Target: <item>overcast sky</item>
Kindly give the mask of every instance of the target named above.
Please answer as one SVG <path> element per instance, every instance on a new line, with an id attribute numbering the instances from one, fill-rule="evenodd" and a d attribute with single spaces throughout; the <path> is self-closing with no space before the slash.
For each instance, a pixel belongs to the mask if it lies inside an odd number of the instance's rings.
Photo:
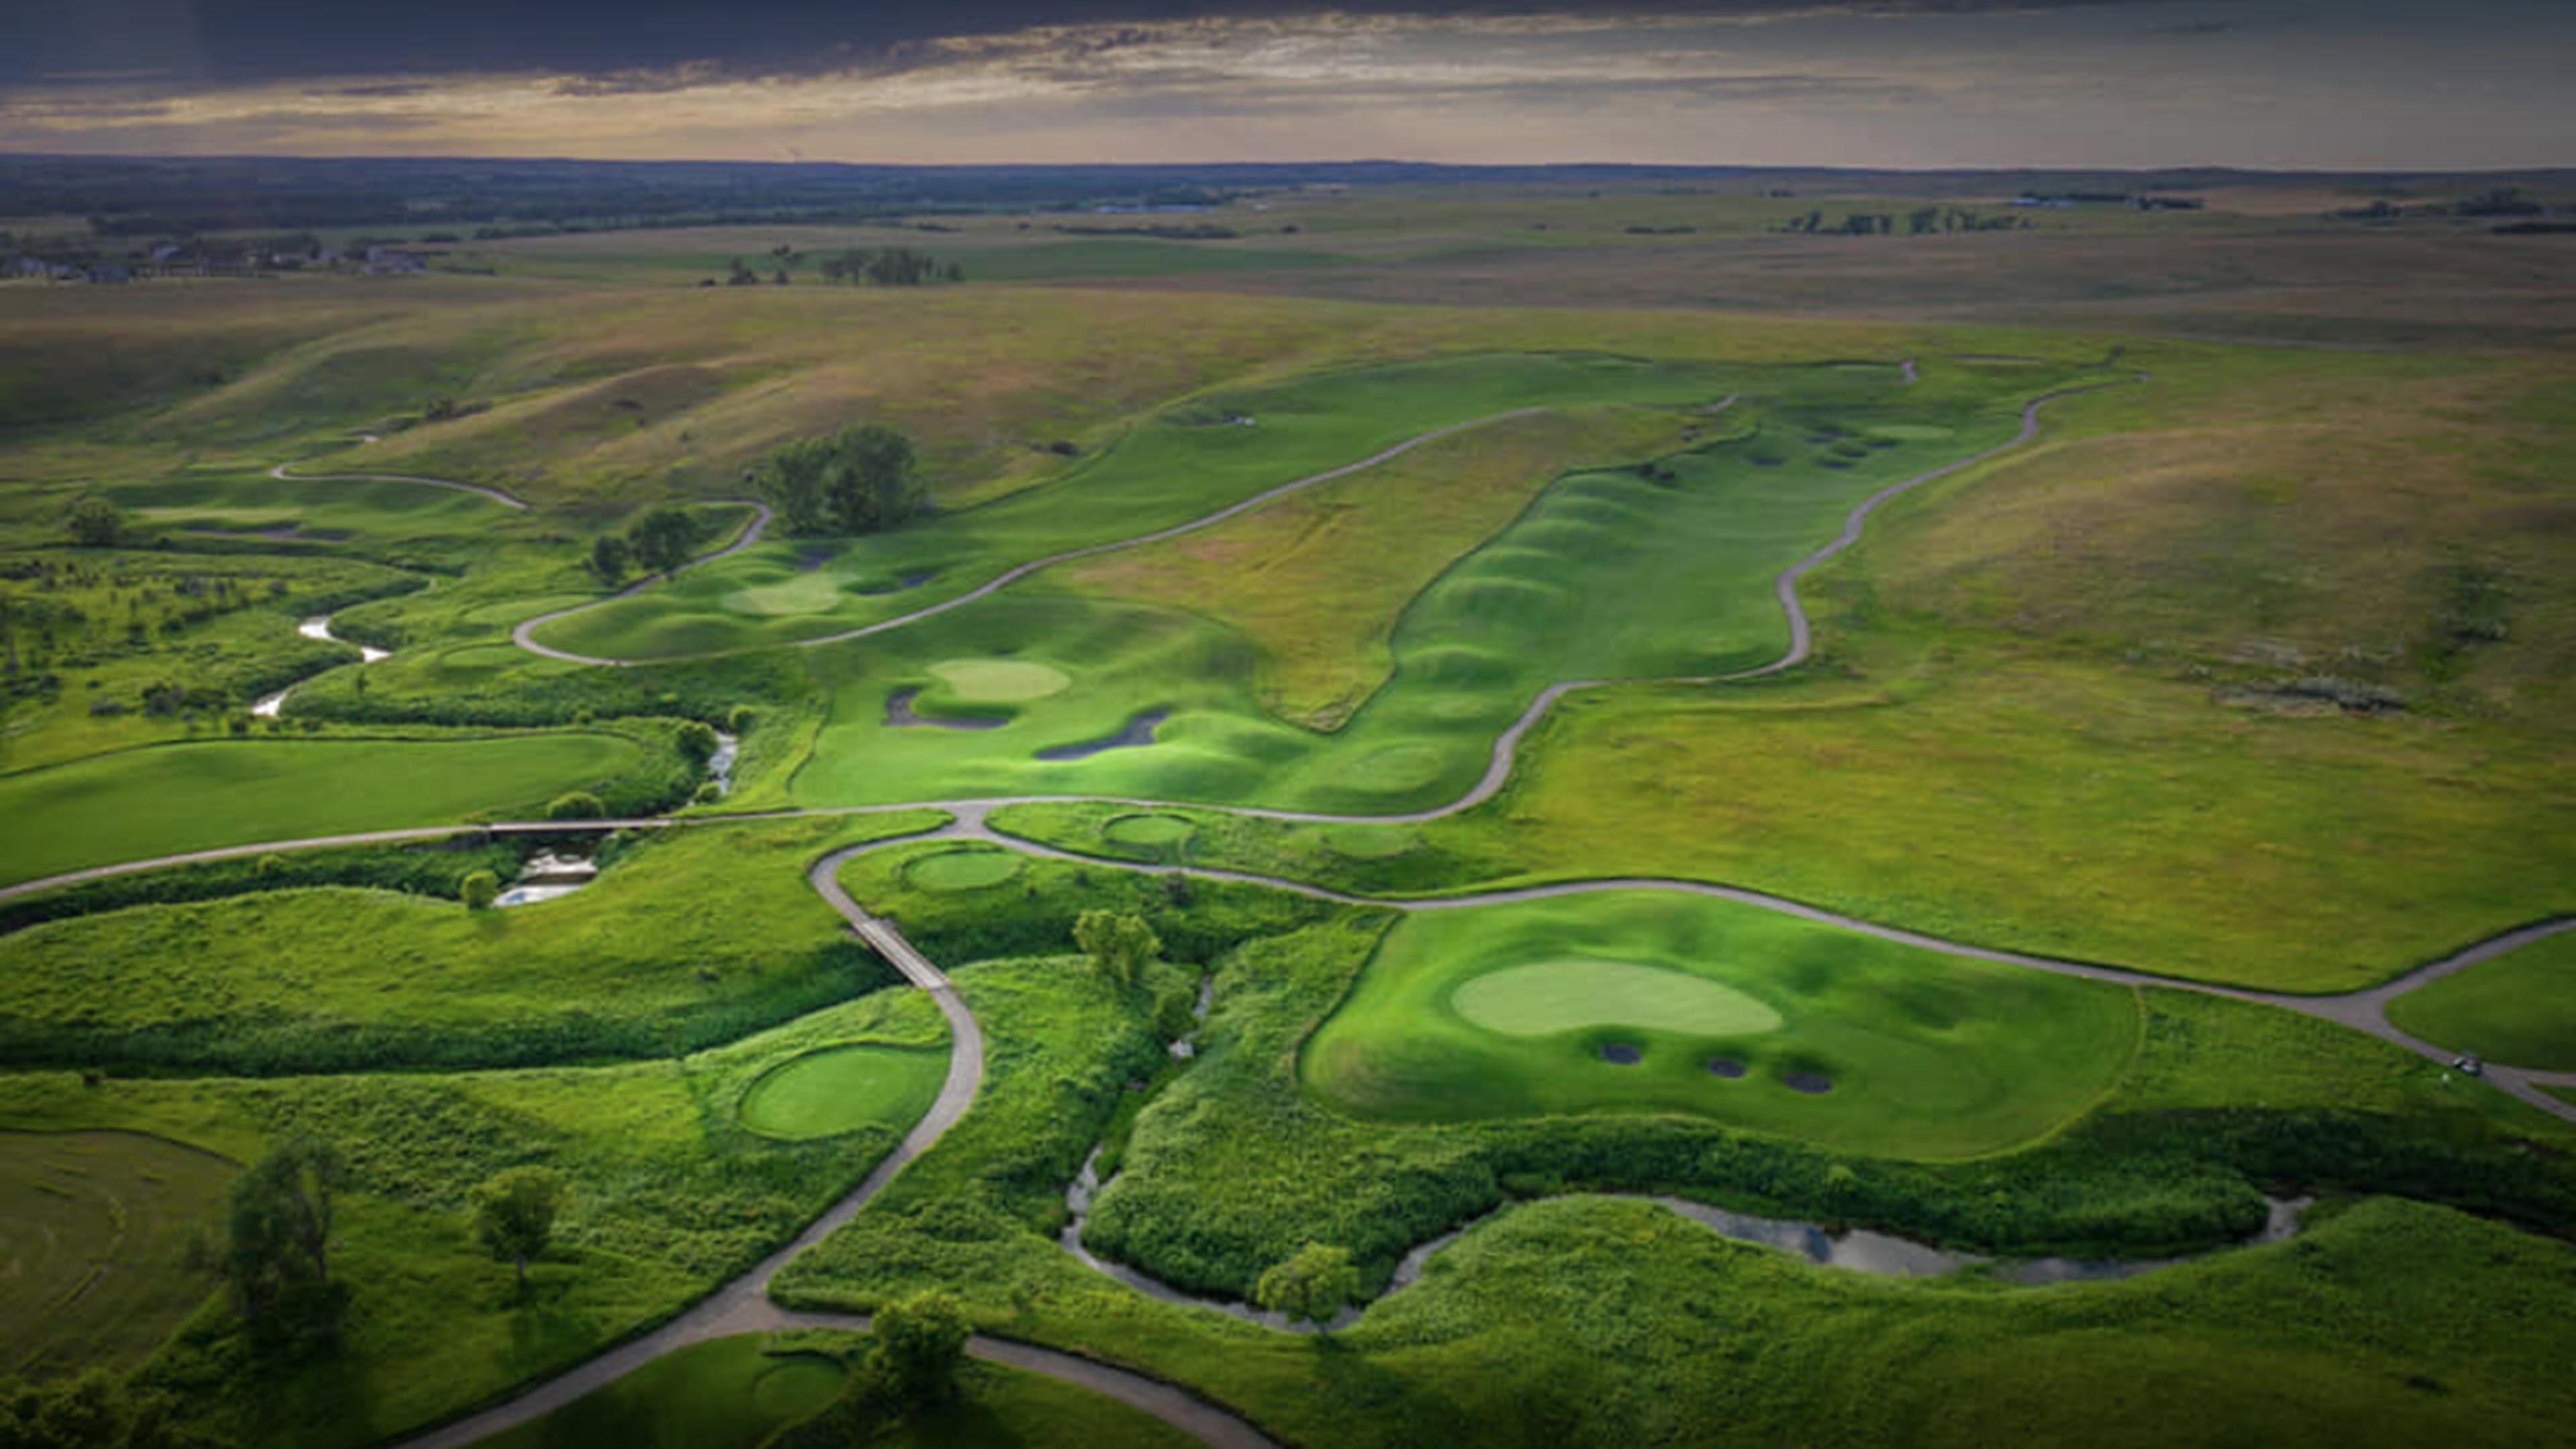
<path id="1" fill-rule="evenodd" d="M 1350 3 L 1329 9 L 1249 0 L 945 0 L 415 0 L 59 0 L 0 21 L 0 151 L 489 155 L 938 163 L 1398 159 L 1491 163 L 1588 161 L 1881 166 L 2156 166 L 2459 168 L 2576 165 L 2576 0 L 1732 0 L 1540 5 Z"/>

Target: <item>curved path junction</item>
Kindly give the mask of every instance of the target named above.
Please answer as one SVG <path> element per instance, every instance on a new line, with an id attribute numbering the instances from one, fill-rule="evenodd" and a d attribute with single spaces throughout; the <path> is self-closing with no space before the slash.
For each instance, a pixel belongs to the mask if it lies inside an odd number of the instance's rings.
<path id="1" fill-rule="evenodd" d="M 988 813 L 1012 804 L 1086 801 L 1147 807 L 1218 809 L 1239 815 L 1303 822 L 1425 822 L 1466 810 L 1494 796 L 1511 772 L 1520 740 L 1554 703 L 1572 690 L 1630 681 L 1586 680 L 1552 684 L 1496 739 L 1486 773 L 1460 798 L 1428 810 L 1381 816 L 1356 816 L 1104 797 L 1024 796 L 577 822 L 512 822 L 480 827 L 432 826 L 223 847 L 89 868 L 0 888 L 0 901 L 119 874 L 275 851 L 437 839 L 480 830 L 504 835 L 687 827 L 755 819 L 872 814 L 933 807 L 953 816 L 944 827 L 829 853 L 809 870 L 809 882 L 867 944 L 935 1002 L 950 1027 L 953 1053 L 945 1083 L 930 1109 L 863 1181 L 774 1253 L 659 1327 L 483 1410 L 400 1442 L 405 1449 L 463 1446 L 563 1406 L 680 1347 L 736 1334 L 794 1328 L 865 1329 L 868 1316 L 783 1309 L 769 1299 L 769 1284 L 784 1264 L 852 1220 L 881 1189 L 967 1113 L 981 1085 L 984 1053 L 981 1028 L 944 973 L 884 921 L 869 915 L 837 882 L 841 865 L 867 851 L 924 839 L 972 839 L 1094 866 L 1258 884 L 1328 901 L 1409 912 L 1463 908 L 1614 890 L 1668 890 L 1715 897 L 1941 953 L 2111 983 L 2189 991 L 2273 1006 L 2349 1026 L 2443 1063 L 2456 1054 L 2400 1031 L 2385 1016 L 2389 1001 L 2425 983 L 2576 927 L 2575 916 L 2518 927 L 2365 990 L 2331 996 L 2303 996 L 2216 985 L 2116 967 L 1958 943 L 1747 889 L 1696 881 L 1641 877 L 1597 879 L 1403 900 L 1368 897 L 1250 872 L 1140 863 L 1065 851 L 993 829 Z M 1220 1449 L 1264 1449 L 1274 1443 L 1248 1422 L 1173 1385 L 1096 1361 L 979 1334 L 968 1345 L 975 1357 L 1047 1375 L 1118 1399 Z M 1809 657 L 1813 635 L 1796 587 L 1801 577 L 1858 542 L 1870 515 L 1890 499 L 2029 443 L 2045 404 L 2089 388 L 2068 388 L 2031 399 L 2013 440 L 1883 488 L 1851 509 L 1837 537 L 1781 572 L 1774 589 L 1790 625 L 1791 646 L 1771 663 L 1731 675 L 1661 682 L 1712 683 L 1761 677 L 1793 667 Z M 1376 465 L 1439 437 L 1541 409 L 1531 407 L 1427 432 L 1355 463 L 1284 484 L 1198 519 L 1139 537 L 1059 553 L 1010 569 L 969 593 L 880 623 L 796 644 L 810 646 L 882 633 L 972 602 L 1052 564 L 1184 534 L 1255 509 L 1288 493 Z M 2576 1106 L 2540 1088 L 2576 1084 L 2576 1075 L 2487 1066 L 2485 1079 L 2545 1112 L 2576 1122 Z M 757 511 L 728 545 L 610 596 L 622 599 L 659 580 L 743 550 L 758 540 L 772 513 L 761 503 L 736 499 Z M 274 476 L 301 479 L 394 479 L 463 489 L 519 509 L 525 502 L 483 486 L 387 474 L 289 475 L 281 464 Z M 604 600 L 526 620 L 512 632 L 520 646 L 547 657 L 600 665 L 629 664 L 556 651 L 528 637 L 534 627 Z"/>

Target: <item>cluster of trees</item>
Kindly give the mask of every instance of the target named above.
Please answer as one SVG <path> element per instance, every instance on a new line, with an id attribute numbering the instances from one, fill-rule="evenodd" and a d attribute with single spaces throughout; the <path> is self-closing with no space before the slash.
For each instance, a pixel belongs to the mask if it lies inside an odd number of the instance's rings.
<path id="1" fill-rule="evenodd" d="M 589 562 L 590 569 L 604 584 L 616 585 L 639 567 L 648 574 L 667 572 L 690 560 L 702 536 L 698 523 L 683 508 L 665 504 L 649 511 L 623 534 L 607 534 L 595 539 Z"/>
<path id="2" fill-rule="evenodd" d="M 1160 957 L 1163 948 L 1160 940 L 1142 916 L 1099 909 L 1084 910 L 1077 918 L 1072 932 L 1078 948 L 1088 955 L 1093 973 L 1120 991 L 1131 991 L 1142 983 L 1145 967 Z"/>
<path id="3" fill-rule="evenodd" d="M 966 278 L 962 265 L 953 261 L 944 263 L 931 254 L 901 245 L 876 250 L 852 249 L 824 259 L 818 267 L 826 282 L 887 286 L 917 286 L 940 282 L 961 282 Z"/>
<path id="4" fill-rule="evenodd" d="M 44 1383 L 0 1381 L 0 1449 L 216 1449 L 220 1442 L 190 1424 L 169 1397 L 156 1391 L 135 1392 L 102 1370 L 93 1369 L 72 1378 Z"/>
<path id="5" fill-rule="evenodd" d="M 2027 218 L 2011 215 L 1984 216 L 1959 208 L 1934 205 L 1917 208 L 1905 214 L 1905 234 L 1917 236 L 1947 233 L 2027 229 L 2031 224 Z M 1804 215 L 1790 219 L 1780 229 L 1791 234 L 1868 236 L 1897 234 L 1897 216 L 1893 213 L 1850 212 L 1838 223 L 1828 224 L 1822 209 L 1812 209 Z"/>
<path id="6" fill-rule="evenodd" d="M 864 534 L 895 527 L 924 511 L 926 492 L 916 473 L 917 456 L 909 438 L 898 430 L 877 423 L 849 428 L 829 437 L 798 440 L 771 453 L 752 468 L 748 479 L 775 508 L 791 534 Z"/>
<path id="7" fill-rule="evenodd" d="M 282 1138 L 229 1188 L 224 1236 L 218 1246 L 196 1245 L 200 1265 L 217 1269 L 253 1348 L 266 1352 L 310 1350 L 335 1343 L 348 1299 L 348 1286 L 332 1277 L 330 1258 L 338 1195 L 350 1181 L 349 1161 L 335 1143 L 298 1131 Z M 549 1169 L 525 1166 L 505 1170 L 475 1189 L 471 1218 L 476 1238 L 496 1261 L 514 1264 L 523 1296 L 528 1262 L 545 1252 L 568 1191 L 563 1177 Z"/>

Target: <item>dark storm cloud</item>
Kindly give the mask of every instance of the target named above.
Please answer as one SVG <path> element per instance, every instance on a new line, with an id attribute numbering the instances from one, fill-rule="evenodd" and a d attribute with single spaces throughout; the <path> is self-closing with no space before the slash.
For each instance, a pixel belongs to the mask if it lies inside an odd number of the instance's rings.
<path id="1" fill-rule="evenodd" d="M 1333 13 L 1355 16 L 1520 17 L 1548 14 L 1733 17 L 1828 12 L 1940 14 L 2079 8 L 2117 0 L 1616 0 L 1612 3 L 1441 3 L 1437 0 L 1347 0 L 1335 5 L 1272 0 L 900 0 L 861 6 L 834 0 L 448 0 L 437 3 L 351 5 L 345 0 L 65 0 L 10 19 L 0 51 L 0 85 L 163 73 L 179 83 L 231 85 L 332 76 L 546 71 L 594 77 L 609 87 L 649 88 L 657 75 L 694 66 L 711 75 L 816 74 L 932 60 L 924 42 L 1009 33 L 1037 26 L 1088 27 L 1211 19 L 1253 19 Z"/>

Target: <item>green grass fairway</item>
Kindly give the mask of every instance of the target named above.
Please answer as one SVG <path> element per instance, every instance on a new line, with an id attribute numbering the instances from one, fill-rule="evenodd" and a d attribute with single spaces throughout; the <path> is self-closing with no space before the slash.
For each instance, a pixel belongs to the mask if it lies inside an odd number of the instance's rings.
<path id="1" fill-rule="evenodd" d="M 904 872 L 908 882 L 927 890 L 954 892 L 980 890 L 1009 880 L 1021 870 L 1021 856 L 1009 851 L 986 847 L 973 847 L 932 853 L 909 862 Z"/>
<path id="2" fill-rule="evenodd" d="M 569 731 L 489 739 L 429 740 L 222 741 L 124 751 L 0 778 L 0 816 L 11 824 L 0 844 L 0 884 L 108 863 L 233 844 L 463 821 L 485 811 L 529 811 L 565 790 L 598 788 L 643 764 L 643 748 L 623 735 Z"/>
<path id="3" fill-rule="evenodd" d="M 233 1165 L 209 1153 L 151 1136 L 128 1132 L 85 1131 L 57 1133 L 0 1132 L 0 1304 L 0 1376 L 128 1367 L 148 1356 L 212 1291 L 212 1280 L 182 1268 L 190 1235 L 217 1228 Z"/>
<path id="4" fill-rule="evenodd" d="M 798 804 L 878 803 L 898 797 L 1072 793 L 1281 806 L 1365 814 L 1405 812 L 1457 797 L 1483 772 L 1493 740 L 1544 686 L 1567 678 L 1713 676 L 1776 658 L 1788 633 L 1772 584 L 1776 572 L 1834 535 L 1844 511 L 1870 491 L 2009 436 L 2021 394 L 1896 395 L 1892 378 L 1807 369 L 1765 375 L 1796 401 L 1773 409 L 1757 431 L 1666 460 L 1650 478 L 1630 468 L 1576 473 L 1555 481 L 1518 517 L 1405 603 L 1388 636 L 1394 674 L 1333 734 L 1282 722 L 1259 701 L 1260 650 L 1245 636 L 1185 609 L 1049 596 L 1038 581 L 903 630 L 817 650 L 816 673 L 837 682 L 832 712 L 791 790 Z M 883 703 L 893 690 L 922 682 L 938 662 L 1013 650 L 1050 660 L 1074 678 L 1062 694 L 1023 703 L 1003 726 L 971 732 L 887 725 Z M 1770 432 L 1854 426 L 1880 416 L 1947 418 L 1961 435 L 1941 445 L 1873 450 L 1851 469 L 1760 464 L 1749 448 Z M 1165 714 L 1150 747 L 1110 749 L 1079 760 L 1037 760 L 1039 751 L 1113 737 L 1144 712 Z"/>
<path id="5" fill-rule="evenodd" d="M 1301 1058 L 1305 1084 L 1328 1104 L 1364 1116 L 1410 1120 L 1515 1117 L 1564 1112 L 1680 1110 L 1853 1151 L 1921 1158 L 1963 1157 L 2025 1143 L 2080 1114 L 2122 1075 L 2139 1038 L 2139 1011 L 2129 991 L 2012 968 L 1964 962 L 1724 902 L 1666 892 L 1630 891 L 1413 914 L 1391 932 L 1345 1002 L 1314 1036 Z M 1790 1074 L 1816 1074 L 1832 1083 L 1822 1095 L 1792 1090 Z M 1604 1045 L 1636 1047 L 1643 1060 L 1628 1065 L 1602 1059 Z M 1709 1069 L 1718 1057 L 1746 1068 L 1732 1079 Z M 1565 1012 L 1552 1031 L 1543 1013 Z"/>
<path id="6" fill-rule="evenodd" d="M 1001 659 L 945 660 L 929 668 L 953 698 L 966 703 L 1014 703 L 1048 697 L 1063 692 L 1073 681 L 1063 672 L 1045 664 Z"/>
<path id="7" fill-rule="evenodd" d="M 1507 1036 L 1540 1036 L 1595 1027 L 1633 1027 L 1693 1035 L 1733 1037 L 1771 1033 L 1783 1024 L 1780 1014 L 1765 1003 L 1732 988 L 1687 972 L 1617 961 L 1577 960 L 1531 963 L 1503 968 L 1469 978 L 1452 992 L 1449 1004 L 1469 1024 Z"/>
<path id="8" fill-rule="evenodd" d="M 1190 399 L 1141 421 L 1114 449 L 1049 484 L 893 531 L 855 539 L 817 569 L 807 570 L 800 542 L 771 541 L 636 596 L 551 623 L 538 632 L 543 642 L 579 653 L 618 658 L 660 658 L 789 642 L 875 622 L 966 591 L 1013 564 L 1072 548 L 1124 539 L 1193 519 L 1276 485 L 1359 460 L 1417 434 L 1522 408 L 1603 402 L 1706 403 L 1736 389 L 1744 369 L 1573 353 L 1499 353 L 1338 370 Z M 788 597 L 779 587 L 792 585 L 821 606 L 805 615 L 765 612 Z M 864 587 L 925 574 L 921 587 L 870 594 Z M 747 590 L 763 613 L 738 612 L 726 603 Z M 799 577 L 837 579 L 829 596 Z M 1248 428 L 1227 421 L 1245 415 L 1257 421 Z"/>
<path id="9" fill-rule="evenodd" d="M 130 515 L 138 527 L 179 537 L 261 537 L 285 540 L 372 544 L 431 535 L 477 532 L 504 522 L 514 513 L 498 502 L 468 491 L 389 479 L 283 479 L 261 472 L 247 475 L 187 475 L 149 482 L 112 485 L 100 491 Z M 346 470 L 363 473 L 363 461 L 351 461 Z"/>
<path id="10" fill-rule="evenodd" d="M 2507 1065 L 2554 1071 L 2576 1070 L 2576 931 L 2549 937 L 2395 997 L 2387 1009 L 2390 1020 L 2400 1028 L 2429 1041 Z"/>
<path id="11" fill-rule="evenodd" d="M 937 1093 L 947 1068 L 947 1054 L 937 1051 L 857 1044 L 822 1049 L 798 1056 L 765 1073 L 744 1094 L 737 1113 L 746 1127 L 767 1136 L 796 1140 L 835 1136 L 874 1122 L 902 1131 L 917 1119 Z"/>

